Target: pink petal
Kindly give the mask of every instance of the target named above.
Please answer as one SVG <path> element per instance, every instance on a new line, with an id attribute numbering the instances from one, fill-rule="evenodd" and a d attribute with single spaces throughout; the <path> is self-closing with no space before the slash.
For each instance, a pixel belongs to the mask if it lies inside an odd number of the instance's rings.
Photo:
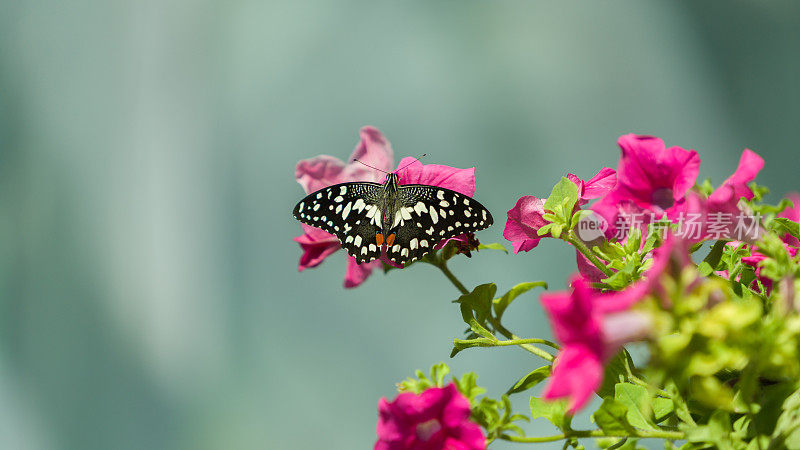
<path id="1" fill-rule="evenodd" d="M 587 259 L 581 252 L 576 250 L 576 260 L 579 273 L 587 280 L 593 282 L 599 282 L 608 277 L 601 271 L 601 270 Z"/>
<path id="2" fill-rule="evenodd" d="M 347 264 L 344 282 L 344 288 L 353 288 L 358 286 L 364 282 L 370 275 L 375 268 L 379 268 L 383 265 L 380 260 L 374 260 L 370 262 L 360 264 L 356 262 L 355 258 L 347 254 Z"/>
<path id="3" fill-rule="evenodd" d="M 595 348 L 599 354 L 601 342 L 601 336 L 600 323 L 594 309 L 595 297 L 599 294 L 592 290 L 585 280 L 578 278 L 572 281 L 573 292 L 565 292 L 545 293 L 540 296 L 540 300 L 548 315 L 554 335 L 562 342 L 566 344 L 577 343 L 584 345 L 588 348 Z"/>
<path id="4" fill-rule="evenodd" d="M 612 190 L 617 185 L 617 175 L 615 170 L 607 167 L 605 167 L 589 180 L 583 183 L 583 191 L 581 195 L 581 199 L 588 200 L 602 197 Z"/>
<path id="5" fill-rule="evenodd" d="M 300 244 L 303 250 L 303 254 L 300 259 L 298 269 L 302 271 L 308 268 L 317 266 L 326 258 L 331 254 L 341 248 L 338 239 L 334 236 L 318 228 L 310 226 L 302 223 L 304 234 L 293 239 Z"/>
<path id="6" fill-rule="evenodd" d="M 469 400 L 465 396 L 460 393 L 454 383 L 450 383 L 443 388 L 445 396 L 445 404 L 442 411 L 441 420 L 442 425 L 448 428 L 457 428 L 460 424 L 469 419 L 471 407 Z"/>
<path id="7" fill-rule="evenodd" d="M 651 335 L 653 328 L 652 316 L 640 311 L 625 311 L 623 312 L 608 314 L 603 317 L 602 326 L 604 341 L 604 357 L 608 358 L 612 356 L 626 343 L 642 340 Z"/>
<path id="8" fill-rule="evenodd" d="M 354 150 L 349 159 L 347 167 L 344 169 L 341 182 L 348 181 L 366 181 L 377 182 L 385 176 L 384 172 L 388 172 L 392 170 L 394 155 L 390 144 L 383 134 L 377 128 L 370 126 L 364 126 L 359 132 L 361 140 Z M 354 161 L 356 159 L 363 162 L 364 164 Z M 366 164 L 374 168 L 367 167 Z"/>
<path id="9" fill-rule="evenodd" d="M 569 410 L 573 414 L 587 404 L 594 392 L 601 385 L 603 374 L 603 365 L 598 355 L 582 345 L 570 345 L 564 347 L 555 361 L 551 378 L 543 393 L 543 399 L 550 400 L 570 397 Z"/>
<path id="10" fill-rule="evenodd" d="M 542 236 L 537 235 L 538 229 L 550 222 L 543 218 L 545 200 L 532 196 L 524 196 L 519 199 L 514 207 L 507 212 L 507 221 L 503 234 L 504 238 L 512 242 L 516 254 L 520 251 L 528 251 L 537 246 Z"/>
<path id="11" fill-rule="evenodd" d="M 314 192 L 325 187 L 345 181 L 341 176 L 345 166 L 343 162 L 337 158 L 326 155 L 321 155 L 313 158 L 299 161 L 296 167 L 295 178 L 307 194 Z"/>
<path id="12" fill-rule="evenodd" d="M 779 213 L 777 217 L 787 218 L 796 222 L 800 222 L 800 193 L 792 192 L 785 197 L 792 202 L 792 206 Z"/>
<path id="13" fill-rule="evenodd" d="M 736 201 L 743 197 L 749 200 L 753 198 L 753 194 L 747 184 L 753 181 L 764 165 L 764 160 L 757 154 L 749 149 L 745 149 L 740 158 L 738 166 L 735 172 L 723 182 L 721 187 L 726 186 L 730 186 L 733 190 L 733 195 Z"/>
<path id="14" fill-rule="evenodd" d="M 620 137 L 618 143 L 622 151 L 618 172 L 619 187 L 622 192 L 627 192 L 630 199 L 642 207 L 648 209 L 654 206 L 666 208 L 684 196 L 687 190 L 693 186 L 699 171 L 700 160 L 697 152 L 676 147 L 665 149 L 663 141 L 657 137 L 628 134 Z"/>
<path id="15" fill-rule="evenodd" d="M 398 166 L 399 183 L 404 185 L 407 184 L 423 184 L 441 187 L 452 190 L 471 197 L 474 195 L 476 183 L 475 180 L 474 168 L 464 169 L 460 169 L 443 165 L 431 164 L 425 165 L 411 157 L 406 157 L 401 160 Z"/>

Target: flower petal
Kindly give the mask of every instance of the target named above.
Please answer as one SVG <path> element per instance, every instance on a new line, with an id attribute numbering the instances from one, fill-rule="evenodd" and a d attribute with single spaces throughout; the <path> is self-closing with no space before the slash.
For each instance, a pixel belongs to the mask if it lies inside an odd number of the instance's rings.
<path id="1" fill-rule="evenodd" d="M 573 414 L 586 405 L 594 392 L 601 384 L 603 375 L 603 365 L 598 356 L 592 351 L 582 345 L 568 345 L 562 349 L 555 361 L 551 378 L 543 393 L 543 399 L 552 400 L 568 397 L 570 399 L 569 406 L 569 411 Z"/>
<path id="2" fill-rule="evenodd" d="M 406 157 L 401 160 L 398 166 L 399 184 L 423 184 L 441 187 L 452 190 L 471 197 L 474 195 L 476 185 L 474 168 L 460 169 L 443 165 L 432 164 L 424 165 L 419 161 L 414 158 Z"/>
<path id="3" fill-rule="evenodd" d="M 604 166 L 593 178 L 583 183 L 583 191 L 581 195 L 581 199 L 588 200 L 602 197 L 612 190 L 617 185 L 617 175 L 615 170 Z"/>
<path id="4" fill-rule="evenodd" d="M 347 165 L 343 172 L 341 182 L 360 181 L 366 181 L 377 182 L 384 177 L 384 172 L 388 172 L 392 170 L 394 155 L 390 144 L 383 134 L 377 128 L 370 126 L 366 126 L 359 129 L 360 140 L 350 157 Z M 363 162 L 364 164 L 354 161 L 356 159 Z"/>
<path id="5" fill-rule="evenodd" d="M 359 264 L 353 256 L 347 255 L 347 264 L 344 282 L 344 288 L 353 288 L 358 286 L 364 282 L 370 275 L 375 268 L 379 268 L 383 265 L 379 259 L 367 263 Z"/>
<path id="6" fill-rule="evenodd" d="M 512 242 L 516 254 L 520 251 L 528 251 L 536 247 L 543 236 L 538 236 L 538 229 L 551 222 L 549 222 L 543 218 L 545 200 L 532 196 L 524 196 L 519 198 L 515 206 L 507 212 L 507 221 L 503 234 L 504 238 Z"/>
<path id="7" fill-rule="evenodd" d="M 722 183 L 721 187 L 730 186 L 733 190 L 733 195 L 736 201 L 743 197 L 750 201 L 753 197 L 753 193 L 747 185 L 749 182 L 753 181 L 764 165 L 764 160 L 757 154 L 749 149 L 745 149 L 740 158 L 738 166 L 735 172 Z"/>
<path id="8" fill-rule="evenodd" d="M 305 224 L 301 224 L 304 231 L 304 234 L 293 239 L 300 244 L 303 251 L 299 263 L 298 270 L 302 271 L 308 268 L 317 266 L 326 258 L 340 248 L 339 240 L 334 236 L 318 228 L 309 226 Z"/>
<path id="9" fill-rule="evenodd" d="M 307 194 L 311 193 L 328 186 L 342 182 L 341 174 L 344 169 L 345 165 L 342 161 L 337 158 L 326 155 L 321 155 L 313 158 L 299 161 L 296 167 L 295 174 L 295 178 Z"/>

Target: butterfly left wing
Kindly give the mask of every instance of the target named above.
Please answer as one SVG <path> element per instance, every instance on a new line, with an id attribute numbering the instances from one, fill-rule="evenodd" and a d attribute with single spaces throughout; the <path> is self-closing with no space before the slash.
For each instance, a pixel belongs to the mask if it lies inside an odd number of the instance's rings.
<path id="1" fill-rule="evenodd" d="M 375 242 L 376 233 L 380 230 L 380 212 L 377 205 L 381 184 L 366 182 L 350 182 L 330 186 L 309 194 L 294 207 L 293 215 L 297 220 L 335 235 L 344 249 L 360 263 L 368 262 L 380 257 L 381 251 Z"/>
<path id="2" fill-rule="evenodd" d="M 400 203 L 400 223 L 392 246 L 387 246 L 387 255 L 390 260 L 398 264 L 404 264 L 417 260 L 432 250 L 439 242 L 462 234 L 482 230 L 493 224 L 493 219 L 489 211 L 482 205 L 471 197 L 448 189 L 426 185 L 401 185 L 398 192 Z"/>

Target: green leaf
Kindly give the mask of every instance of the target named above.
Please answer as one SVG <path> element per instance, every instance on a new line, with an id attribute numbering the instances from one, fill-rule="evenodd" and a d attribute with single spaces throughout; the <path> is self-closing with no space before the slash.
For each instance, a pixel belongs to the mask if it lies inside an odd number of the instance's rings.
<path id="1" fill-rule="evenodd" d="M 437 387 L 444 387 L 444 379 L 449 372 L 450 372 L 450 368 L 443 362 L 441 362 L 432 366 L 430 372 L 430 380 L 434 382 Z"/>
<path id="2" fill-rule="evenodd" d="M 506 393 L 508 395 L 515 393 L 522 392 L 535 386 L 550 376 L 551 370 L 550 366 L 543 366 L 534 370 L 516 382 Z"/>
<path id="3" fill-rule="evenodd" d="M 473 372 L 464 373 L 460 379 L 453 376 L 453 381 L 456 385 L 457 389 L 466 397 L 470 400 L 471 404 L 473 404 L 477 396 L 487 392 L 484 388 L 477 386 L 477 375 Z"/>
<path id="4" fill-rule="evenodd" d="M 730 435 L 732 431 L 731 426 L 730 417 L 727 412 L 720 410 L 715 410 L 710 417 L 707 425 L 689 426 L 684 424 L 680 427 L 686 434 L 686 439 L 690 442 L 696 442 L 712 444 L 721 450 L 735 450 L 731 440 Z"/>
<path id="5" fill-rule="evenodd" d="M 703 276 L 707 276 L 717 269 L 725 249 L 726 241 L 717 241 L 712 248 L 707 256 L 698 266 L 700 271 Z"/>
<path id="6" fill-rule="evenodd" d="M 557 427 L 563 431 L 569 430 L 572 417 L 568 412 L 568 404 L 566 400 L 547 401 L 534 397 L 530 398 L 531 419 L 541 418 L 545 418 Z"/>
<path id="7" fill-rule="evenodd" d="M 565 226 L 572 216 L 572 211 L 579 197 L 578 186 L 574 183 L 565 177 L 562 177 L 560 181 L 555 185 L 544 205 L 544 210 L 556 213 Z M 569 213 L 568 217 L 564 216 Z"/>
<path id="8" fill-rule="evenodd" d="M 495 315 L 499 321 L 506 309 L 516 297 L 536 287 L 543 287 L 547 290 L 547 283 L 543 281 L 538 281 L 536 282 L 526 282 L 518 284 L 507 292 L 502 297 L 493 300 L 493 306 Z"/>
<path id="9" fill-rule="evenodd" d="M 771 227 L 780 235 L 789 234 L 794 237 L 800 239 L 800 225 L 799 223 L 787 218 L 775 218 L 772 220 Z"/>
<path id="10" fill-rule="evenodd" d="M 615 399 L 628 408 L 627 417 L 630 424 L 638 428 L 649 430 L 655 430 L 656 428 L 650 418 L 651 411 L 650 402 L 650 397 L 646 388 L 628 383 L 617 383 L 615 386 Z"/>
<path id="11" fill-rule="evenodd" d="M 671 399 L 658 397 L 653 399 L 652 404 L 653 413 L 654 417 L 654 422 L 659 423 L 663 421 L 668 418 L 670 414 L 674 413 L 674 403 Z"/>
<path id="12" fill-rule="evenodd" d="M 609 435 L 617 435 L 632 434 L 637 433 L 635 429 L 629 422 L 627 417 L 628 409 L 626 405 L 612 398 L 605 398 L 599 409 L 592 415 L 593 420 L 603 432 Z"/>
<path id="13" fill-rule="evenodd" d="M 488 249 L 495 250 L 499 250 L 504 252 L 508 255 L 508 250 L 500 243 L 490 243 L 488 244 L 479 244 L 478 247 L 479 250 Z"/>
<path id="14" fill-rule="evenodd" d="M 473 311 L 468 304 L 462 303 L 460 307 L 463 320 L 467 323 L 472 331 L 479 336 L 489 339 L 495 340 L 495 336 L 479 323 L 473 315 Z"/>
<path id="15" fill-rule="evenodd" d="M 461 304 L 462 316 L 467 324 L 472 328 L 473 324 L 470 322 L 477 320 L 477 325 L 484 324 L 489 316 L 493 299 L 497 290 L 495 283 L 487 283 L 475 287 L 472 292 L 462 295 L 455 301 Z M 483 337 L 492 338 L 491 334 L 487 335 L 482 334 L 472 329 L 475 333 Z M 475 312 L 474 318 L 472 312 Z M 484 330 L 483 326 L 479 326 Z"/>

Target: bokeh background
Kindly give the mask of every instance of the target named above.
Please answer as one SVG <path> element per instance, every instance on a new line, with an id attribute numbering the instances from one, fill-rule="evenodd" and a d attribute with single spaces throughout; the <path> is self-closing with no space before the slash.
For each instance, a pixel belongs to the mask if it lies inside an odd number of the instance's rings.
<path id="1" fill-rule="evenodd" d="M 394 384 L 417 370 L 447 360 L 457 374 L 474 369 L 494 396 L 541 363 L 520 349 L 472 349 L 448 361 L 451 340 L 463 331 L 452 286 L 430 266 L 375 275 L 356 290 L 343 290 L 344 256 L 340 251 L 317 268 L 298 274 L 299 247 L 291 239 L 301 231 L 289 212 L 303 193 L 292 177 L 297 160 L 325 153 L 345 159 L 357 142 L 357 130 L 366 123 L 379 127 L 393 143 L 397 158 L 428 152 L 425 162 L 477 168 L 477 196 L 496 216 L 498 224 L 479 235 L 483 242 L 500 241 L 506 211 L 523 194 L 545 195 L 560 176 L 571 171 L 584 178 L 617 161 L 616 137 L 627 132 L 655 134 L 672 144 L 700 151 L 702 176 L 719 182 L 734 170 L 742 148 L 751 147 L 767 159 L 759 180 L 773 188 L 773 198 L 800 187 L 797 133 L 800 116 L 800 5 L 792 0 L 559 2 L 511 1 L 283 1 L 244 0 L 108 1 L 0 1 L 0 449 L 362 449 L 373 445 L 377 398 L 394 395 Z M 493 280 L 504 290 L 519 282 L 544 279 L 559 290 L 574 267 L 573 252 L 556 242 L 545 242 L 532 253 L 514 256 L 488 251 L 452 262 L 451 268 L 469 286 Z M 520 298 L 512 309 L 511 325 L 521 336 L 550 336 L 536 293 Z M 530 433 L 550 434 L 554 429 L 536 420 Z M 521 447 L 497 442 L 496 449 Z"/>

